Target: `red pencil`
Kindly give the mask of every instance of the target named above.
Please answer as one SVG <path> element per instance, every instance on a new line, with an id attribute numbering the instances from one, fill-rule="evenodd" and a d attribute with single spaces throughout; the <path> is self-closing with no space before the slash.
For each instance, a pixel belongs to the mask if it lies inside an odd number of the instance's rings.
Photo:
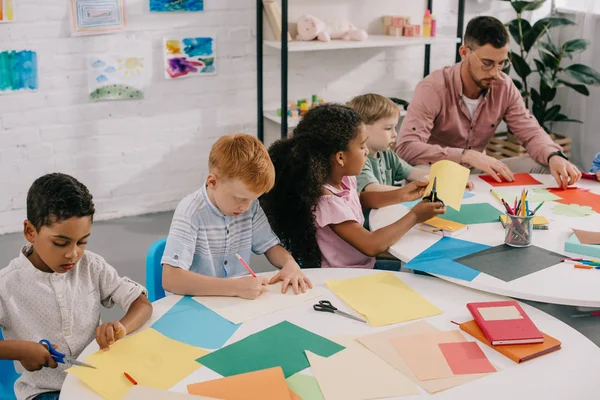
<path id="1" fill-rule="evenodd" d="M 256 275 L 250 267 L 243 259 L 239 254 L 235 254 L 238 259 L 242 264 L 254 278 L 258 277 Z"/>
<path id="2" fill-rule="evenodd" d="M 137 385 L 137 383 L 128 373 L 124 372 L 125 377 L 134 385 Z"/>

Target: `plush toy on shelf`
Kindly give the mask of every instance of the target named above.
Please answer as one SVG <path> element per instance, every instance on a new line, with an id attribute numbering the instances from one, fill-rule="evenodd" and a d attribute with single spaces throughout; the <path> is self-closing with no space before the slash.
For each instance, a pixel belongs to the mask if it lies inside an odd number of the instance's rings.
<path id="1" fill-rule="evenodd" d="M 323 42 L 327 42 L 331 40 L 345 40 L 362 41 L 368 39 L 367 31 L 358 29 L 348 21 L 343 21 L 333 24 L 328 25 L 323 21 L 316 17 L 311 15 L 303 15 L 297 23 L 298 36 L 296 36 L 296 40 L 305 41 L 318 40 Z"/>

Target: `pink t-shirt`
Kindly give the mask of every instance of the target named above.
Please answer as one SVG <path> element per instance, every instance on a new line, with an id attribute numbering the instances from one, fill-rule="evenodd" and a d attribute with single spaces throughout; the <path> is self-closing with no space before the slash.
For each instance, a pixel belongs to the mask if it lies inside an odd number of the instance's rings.
<path id="1" fill-rule="evenodd" d="M 364 222 L 364 217 L 358 194 L 356 177 L 345 176 L 342 180 L 342 191 L 329 185 L 323 186 L 334 194 L 320 196 L 315 211 L 316 237 L 318 245 L 322 255 L 321 268 L 374 268 L 375 258 L 367 256 L 362 253 L 339 236 L 331 229 L 330 224 L 337 224 L 347 221 L 355 221 L 362 226 Z"/>

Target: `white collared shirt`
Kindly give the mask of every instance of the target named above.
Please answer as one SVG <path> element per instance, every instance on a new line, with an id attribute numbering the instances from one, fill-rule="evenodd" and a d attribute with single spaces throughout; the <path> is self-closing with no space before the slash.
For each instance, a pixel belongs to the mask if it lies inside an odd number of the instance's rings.
<path id="1" fill-rule="evenodd" d="M 32 245 L 27 245 L 22 248 L 18 258 L 11 261 L 8 267 L 0 270 L 0 326 L 6 340 L 24 340 L 36 342 L 45 339 L 58 346 L 57 351 L 76 358 L 95 338 L 96 327 L 100 324 L 100 315 L 101 305 L 110 309 L 116 302 L 127 312 L 132 303 L 145 291 L 144 287 L 125 277 L 119 277 L 116 270 L 101 257 L 87 250 L 74 268 L 63 274 L 43 272 L 34 267 L 27 257 L 32 251 Z M 59 364 L 56 369 L 46 368 L 33 372 L 24 371 L 15 385 L 15 392 L 18 399 L 30 399 L 43 392 L 60 390 L 66 375 L 64 371 L 69 365 Z M 17 371 L 23 370 L 20 364 L 16 362 Z"/>

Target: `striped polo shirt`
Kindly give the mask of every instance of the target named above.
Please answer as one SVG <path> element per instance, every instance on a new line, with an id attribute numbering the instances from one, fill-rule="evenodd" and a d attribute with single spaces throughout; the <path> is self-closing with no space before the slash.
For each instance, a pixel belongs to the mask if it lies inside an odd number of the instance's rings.
<path id="1" fill-rule="evenodd" d="M 174 214 L 161 263 L 167 264 L 204 275 L 218 277 L 230 277 L 248 274 L 248 272 L 235 256 L 236 253 L 249 262 L 251 251 L 257 254 L 262 254 L 280 242 L 272 230 L 258 200 L 254 201 L 248 211 L 237 216 L 226 216 L 209 200 L 205 184 L 201 189 L 185 197 L 179 204 Z"/>

